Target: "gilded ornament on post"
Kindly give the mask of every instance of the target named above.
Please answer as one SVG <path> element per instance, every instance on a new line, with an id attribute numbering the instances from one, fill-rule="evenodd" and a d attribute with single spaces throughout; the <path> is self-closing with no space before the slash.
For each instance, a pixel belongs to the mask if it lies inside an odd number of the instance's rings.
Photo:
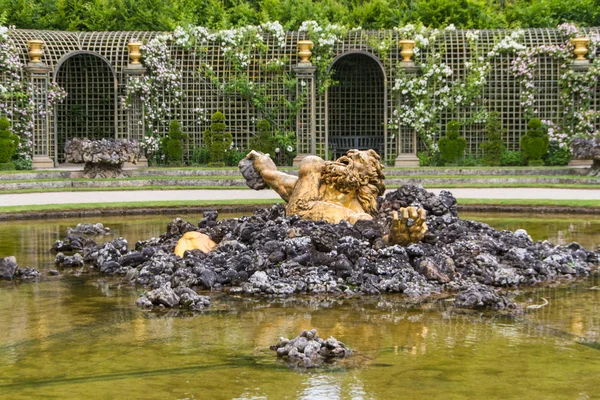
<path id="1" fill-rule="evenodd" d="M 31 63 L 41 63 L 41 57 L 43 54 L 43 49 L 44 41 L 42 40 L 28 40 L 28 44 L 30 60 Z"/>
<path id="2" fill-rule="evenodd" d="M 585 37 L 582 37 L 578 38 L 573 38 L 572 41 L 575 47 L 574 52 L 576 56 L 576 61 L 585 61 L 586 59 L 585 57 L 588 52 L 588 51 L 587 47 L 590 41 L 590 39 Z"/>
<path id="3" fill-rule="evenodd" d="M 299 56 L 301 60 L 300 60 L 299 64 L 311 64 L 310 58 L 312 54 L 311 50 L 314 46 L 313 42 L 309 40 L 300 40 L 297 42 L 298 52 L 298 56 Z"/>
<path id="4" fill-rule="evenodd" d="M 140 48 L 143 44 L 139 42 L 132 42 L 128 43 L 129 56 L 131 60 L 131 65 L 141 65 L 140 60 L 142 54 L 141 53 Z"/>
<path id="5" fill-rule="evenodd" d="M 401 40 L 400 39 L 399 44 L 401 47 L 401 51 L 400 53 L 402 57 L 402 62 L 412 62 L 412 58 L 414 54 L 415 42 L 414 40 Z"/>

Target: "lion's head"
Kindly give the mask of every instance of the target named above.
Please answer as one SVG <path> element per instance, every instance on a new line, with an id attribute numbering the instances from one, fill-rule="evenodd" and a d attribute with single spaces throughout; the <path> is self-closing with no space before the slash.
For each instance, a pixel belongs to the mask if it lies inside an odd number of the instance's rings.
<path id="1" fill-rule="evenodd" d="M 345 155 L 339 158 L 335 161 L 328 161 L 324 164 L 321 175 L 324 182 L 343 193 L 349 193 L 356 190 L 357 198 L 365 212 L 375 215 L 377 207 L 377 197 L 384 194 L 385 190 L 383 167 L 380 161 L 380 156 L 373 150 L 361 151 L 354 149 L 348 151 Z"/>

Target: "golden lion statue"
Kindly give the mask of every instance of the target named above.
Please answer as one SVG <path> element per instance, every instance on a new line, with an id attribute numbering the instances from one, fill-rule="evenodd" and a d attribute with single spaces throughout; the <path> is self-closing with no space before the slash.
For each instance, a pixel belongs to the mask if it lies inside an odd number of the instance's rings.
<path id="1" fill-rule="evenodd" d="M 275 191 L 287 202 L 286 215 L 299 215 L 302 219 L 326 221 L 330 223 L 338 223 L 344 220 L 353 224 L 360 220 L 371 220 L 377 214 L 377 197 L 383 195 L 385 190 L 383 167 L 380 161 L 380 156 L 373 150 L 360 151 L 353 149 L 335 161 L 326 161 L 316 156 L 308 156 L 300 163 L 298 177 L 279 171 L 270 156 L 252 150 L 240 164 L 240 168 L 250 187 L 258 190 L 268 186 Z M 400 208 L 400 218 L 397 212 L 392 212 L 392 222 L 389 234 L 383 238 L 387 243 L 405 245 L 422 240 L 427 231 L 425 210 L 414 207 Z M 207 235 L 181 238 L 176 253 L 181 256 L 188 249 L 214 248 L 214 244 Z"/>

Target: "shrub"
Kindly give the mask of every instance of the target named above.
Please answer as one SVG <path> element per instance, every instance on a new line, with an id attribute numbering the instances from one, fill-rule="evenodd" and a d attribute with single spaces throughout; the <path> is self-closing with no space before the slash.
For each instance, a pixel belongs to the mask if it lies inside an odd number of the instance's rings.
<path id="1" fill-rule="evenodd" d="M 19 137 L 16 135 L 11 133 L 10 129 L 10 124 L 9 120 L 5 117 L 0 117 L 0 164 L 8 164 L 4 169 L 9 169 L 9 164 L 11 169 L 15 168 L 13 164 L 9 162 L 18 147 L 19 143 Z"/>
<path id="2" fill-rule="evenodd" d="M 204 133 L 203 137 L 205 146 L 210 151 L 210 166 L 225 166 L 226 154 L 231 148 L 233 142 L 231 133 L 224 131 L 226 130 L 225 117 L 223 113 L 216 111 L 211 117 L 211 125 Z"/>
<path id="3" fill-rule="evenodd" d="M 27 158 L 18 158 L 12 161 L 13 165 L 14 163 L 14 168 L 17 170 L 32 170 L 33 168 L 33 164 L 31 159 Z"/>
<path id="4" fill-rule="evenodd" d="M 528 129 L 527 134 L 522 137 L 520 142 L 523 153 L 528 160 L 528 165 L 533 166 L 541 166 L 545 164 L 542 158 L 548 151 L 549 143 L 549 139 L 547 134 L 541 121 L 536 118 L 531 118 L 528 123 Z"/>
<path id="5" fill-rule="evenodd" d="M 469 155 L 460 160 L 458 163 L 459 166 L 476 166 L 481 165 L 484 163 L 482 159 L 475 157 Z"/>
<path id="6" fill-rule="evenodd" d="M 553 166 L 558 165 L 567 165 L 571 159 L 571 153 L 569 147 L 560 147 L 556 142 L 550 142 L 549 146 L 549 150 L 547 154 L 543 158 L 545 165 Z"/>
<path id="7" fill-rule="evenodd" d="M 169 126 L 169 131 L 167 137 L 163 138 L 162 143 L 162 148 L 166 156 L 167 160 L 170 164 L 181 164 L 183 161 L 183 142 L 188 136 L 182 132 L 181 125 L 177 120 L 172 120 Z"/>
<path id="8" fill-rule="evenodd" d="M 501 165 L 501 159 L 502 155 L 505 150 L 505 145 L 502 136 L 503 132 L 498 112 L 492 112 L 489 116 L 486 125 L 487 139 L 481 146 L 484 152 L 484 164 L 488 166 L 497 166 Z"/>
<path id="9" fill-rule="evenodd" d="M 193 148 L 193 152 L 191 157 L 191 161 L 193 164 L 200 165 L 206 165 L 209 163 L 210 157 L 210 151 L 205 147 L 201 146 Z"/>
<path id="10" fill-rule="evenodd" d="M 247 153 L 243 150 L 235 149 L 231 149 L 233 150 L 228 151 L 226 157 L 225 164 L 228 166 L 238 166 L 239 162 L 243 159 L 245 158 Z"/>
<path id="11" fill-rule="evenodd" d="M 447 127 L 446 136 L 439 139 L 438 146 L 441 154 L 441 158 L 444 162 L 451 163 L 457 163 L 458 159 L 462 156 L 466 146 L 466 140 L 460 136 L 460 124 L 456 121 L 449 121 Z"/>
<path id="12" fill-rule="evenodd" d="M 250 139 L 249 144 L 250 150 L 255 150 L 261 152 L 265 154 L 269 154 L 273 157 L 275 153 L 275 149 L 277 148 L 277 142 L 276 138 L 272 135 L 271 130 L 271 126 L 268 121 L 263 119 L 259 121 L 256 125 L 257 130 L 257 134 Z"/>
<path id="13" fill-rule="evenodd" d="M 523 153 L 520 151 L 510 151 L 505 149 L 502 153 L 500 160 L 500 166 L 524 166 L 526 162 Z"/>

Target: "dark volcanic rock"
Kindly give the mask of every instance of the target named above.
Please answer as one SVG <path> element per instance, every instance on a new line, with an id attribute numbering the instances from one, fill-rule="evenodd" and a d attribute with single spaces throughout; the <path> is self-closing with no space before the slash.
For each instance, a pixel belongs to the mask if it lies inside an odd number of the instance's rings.
<path id="1" fill-rule="evenodd" d="M 294 368 L 298 367 L 305 368 L 314 368 L 323 365 L 323 363 L 330 363 L 336 360 L 350 356 L 353 350 L 347 348 L 342 342 L 332 337 L 325 340 L 319 337 L 316 329 L 302 331 L 296 338 L 291 340 L 281 337 L 278 342 L 269 349 L 276 351 L 277 355 L 285 361 L 289 367 Z"/>
<path id="2" fill-rule="evenodd" d="M 411 297 L 421 297 L 444 292 L 463 292 L 457 304 L 461 306 L 484 307 L 501 310 L 511 309 L 511 303 L 495 290 L 586 276 L 597 267 L 599 254 L 585 249 L 575 243 L 565 246 L 555 246 L 547 241 L 534 242 L 525 231 L 498 231 L 485 224 L 458 218 L 455 199 L 448 191 L 436 196 L 417 186 L 405 186 L 379 200 L 379 216 L 371 221 L 361 221 L 353 226 L 346 222 L 334 225 L 321 221 L 304 221 L 295 216 L 286 217 L 282 204 L 257 211 L 253 216 L 217 221 L 217 213 L 206 213 L 198 228 L 180 219 L 174 219 L 160 237 L 137 243 L 134 251 L 130 250 L 122 239 L 84 249 L 84 260 L 92 263 L 104 273 L 126 276 L 126 280 L 155 290 L 169 283 L 173 289 L 198 287 L 207 289 L 272 296 L 327 293 L 341 295 L 403 293 Z M 423 241 L 406 247 L 385 245 L 381 238 L 389 228 L 392 211 L 410 205 L 422 207 L 428 212 L 429 233 Z M 197 250 L 187 252 L 183 260 L 172 252 L 180 237 L 190 230 L 198 230 L 210 236 L 219 245 L 207 255 Z"/>
<path id="3" fill-rule="evenodd" d="M 65 156 L 67 162 L 76 163 L 85 163 L 84 170 L 84 177 L 91 178 L 110 178 L 125 177 L 129 176 L 122 169 L 125 162 L 136 164 L 142 154 L 142 150 L 138 141 L 134 140 L 121 139 L 121 140 L 106 138 L 96 140 L 92 140 L 85 138 L 74 138 L 69 140 L 65 144 Z"/>

